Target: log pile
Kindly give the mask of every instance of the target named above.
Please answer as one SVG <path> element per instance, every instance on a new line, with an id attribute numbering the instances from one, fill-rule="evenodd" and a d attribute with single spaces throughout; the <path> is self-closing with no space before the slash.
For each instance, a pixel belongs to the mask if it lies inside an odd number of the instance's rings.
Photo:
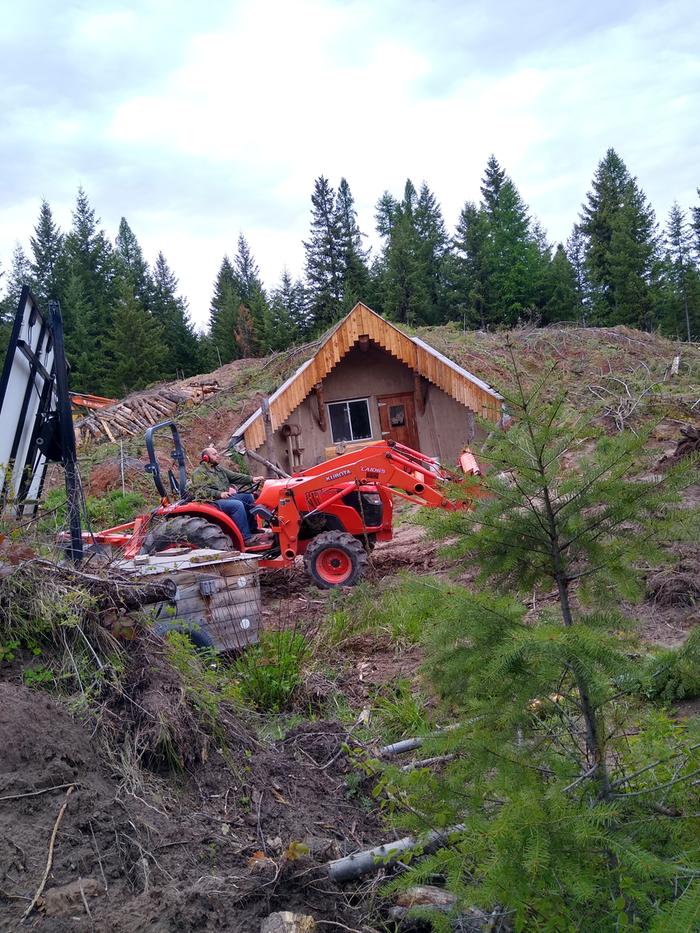
<path id="1" fill-rule="evenodd" d="M 219 391 L 219 382 L 206 382 L 193 380 L 188 382 L 162 386 L 127 397 L 125 400 L 95 411 L 75 422 L 76 444 L 80 446 L 93 442 L 98 443 L 106 441 L 114 442 L 121 438 L 141 435 L 146 428 L 163 421 L 173 418 L 181 407 L 200 403 L 205 397 Z"/>

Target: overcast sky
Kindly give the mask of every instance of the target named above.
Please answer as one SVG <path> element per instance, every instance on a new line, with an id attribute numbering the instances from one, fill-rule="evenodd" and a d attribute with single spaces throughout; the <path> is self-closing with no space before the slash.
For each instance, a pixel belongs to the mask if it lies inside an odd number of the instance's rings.
<path id="1" fill-rule="evenodd" d="M 345 175 L 356 199 L 361 225 L 373 241 L 374 203 L 385 188 L 400 196 L 405 178 L 429 182 L 452 228 L 466 199 L 478 199 L 480 177 L 489 154 L 494 152 L 554 241 L 567 239 L 599 159 L 610 145 L 621 154 L 663 221 L 674 198 L 684 207 L 697 202 L 695 190 L 700 183 L 700 4 L 695 0 L 588 0 L 582 3 L 563 0 L 268 0 L 146 0 L 130 3 L 4 0 L 0 20 L 0 262 L 6 270 L 16 240 L 27 247 L 42 196 L 47 198 L 61 227 L 68 228 L 78 185 L 83 185 L 109 236 L 115 237 L 120 217 L 125 215 L 151 262 L 161 249 L 178 276 L 195 322 L 205 322 L 214 278 L 224 253 L 234 253 L 239 231 L 245 232 L 268 286 L 274 286 L 284 265 L 300 274 L 314 178 L 324 173 L 334 186 Z"/>

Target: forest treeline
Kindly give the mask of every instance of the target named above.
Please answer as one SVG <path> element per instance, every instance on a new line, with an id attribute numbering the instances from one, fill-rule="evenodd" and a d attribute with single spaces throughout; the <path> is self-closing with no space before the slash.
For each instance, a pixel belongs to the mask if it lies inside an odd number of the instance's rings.
<path id="1" fill-rule="evenodd" d="M 41 303 L 57 297 L 63 312 L 74 389 L 118 396 L 158 380 L 193 375 L 241 357 L 264 355 L 318 335 L 361 299 L 392 320 L 414 326 L 454 321 L 469 329 L 564 322 L 603 326 L 625 324 L 687 340 L 700 336 L 700 207 L 674 204 L 664 225 L 659 224 L 647 197 L 618 154 L 610 148 L 598 166 L 567 243 L 552 244 L 503 167 L 491 156 L 484 171 L 480 201 L 465 203 L 454 232 L 448 232 L 438 200 L 425 182 L 417 189 L 409 179 L 400 198 L 386 191 L 377 202 L 374 222 L 381 246 L 373 254 L 367 249 L 348 181 L 342 178 L 336 190 L 323 175 L 314 181 L 303 277 L 295 279 L 285 269 L 277 286 L 266 288 L 248 242 L 241 233 L 234 253 L 223 257 L 212 291 L 207 331 L 195 330 L 177 279 L 161 252 L 150 265 L 125 217 L 113 241 L 107 236 L 82 187 L 78 192 L 70 230 L 63 233 L 54 220 L 50 204 L 44 199 L 28 250 L 18 243 L 4 277 L 0 314 L 0 335 L 5 343 L 22 284 L 28 281 Z"/>

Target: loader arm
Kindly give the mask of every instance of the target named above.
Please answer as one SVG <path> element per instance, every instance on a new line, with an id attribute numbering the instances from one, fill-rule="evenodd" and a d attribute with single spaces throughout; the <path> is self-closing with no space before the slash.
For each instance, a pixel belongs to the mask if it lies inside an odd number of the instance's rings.
<path id="1" fill-rule="evenodd" d="M 449 481 L 450 475 L 440 468 L 438 461 L 402 445 L 382 441 L 318 465 L 290 478 L 279 500 L 274 530 L 278 533 L 281 553 L 284 558 L 291 559 L 297 552 L 302 513 L 298 500 L 316 491 L 329 487 L 329 497 L 318 504 L 314 511 L 321 511 L 333 501 L 351 489 L 369 485 L 383 488 L 421 506 L 446 509 L 451 511 L 468 507 L 468 502 L 456 503 L 445 497 L 440 488 Z M 474 468 L 471 472 L 478 476 L 478 468 L 474 460 Z M 342 492 L 337 491 L 342 484 Z"/>

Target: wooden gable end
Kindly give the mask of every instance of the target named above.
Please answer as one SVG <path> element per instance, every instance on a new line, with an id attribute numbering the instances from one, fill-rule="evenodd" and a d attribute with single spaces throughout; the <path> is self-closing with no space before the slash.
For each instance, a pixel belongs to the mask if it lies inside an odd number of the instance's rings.
<path id="1" fill-rule="evenodd" d="M 418 339 L 411 338 L 363 304 L 359 302 L 346 317 L 334 328 L 312 358 L 300 367 L 269 399 L 270 428 L 273 432 L 283 425 L 289 416 L 348 353 L 361 337 L 365 336 L 410 368 L 437 386 L 461 404 L 483 417 L 496 423 L 501 417 L 502 400 L 500 395 L 476 377 L 471 375 Z M 262 411 L 258 411 L 242 429 L 246 448 L 254 451 L 265 442 L 265 428 Z"/>

